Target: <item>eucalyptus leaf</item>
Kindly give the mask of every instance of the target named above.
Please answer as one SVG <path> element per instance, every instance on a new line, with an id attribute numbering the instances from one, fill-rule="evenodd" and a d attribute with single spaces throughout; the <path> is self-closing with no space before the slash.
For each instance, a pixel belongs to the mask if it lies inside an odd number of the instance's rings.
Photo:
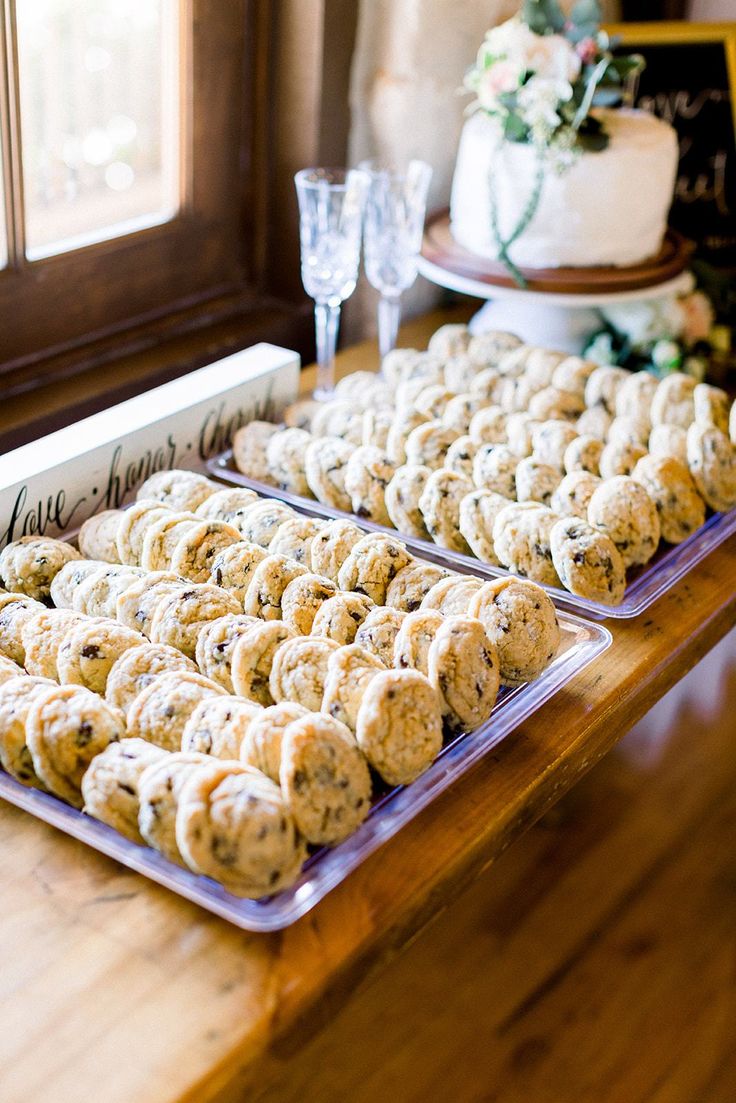
<path id="1" fill-rule="evenodd" d="M 599 88 L 593 98 L 593 106 L 598 107 L 610 107 L 615 106 L 621 102 L 622 98 L 622 92 L 620 88 L 618 89 Z"/>
<path id="2" fill-rule="evenodd" d="M 579 145 L 587 152 L 600 152 L 608 146 L 610 139 L 601 122 L 593 116 L 587 116 L 578 132 L 577 139 Z"/>
<path id="3" fill-rule="evenodd" d="M 590 23 L 572 24 L 566 28 L 565 33 L 566 37 L 574 43 L 578 43 L 585 39 L 595 37 L 598 30 L 598 24 Z"/>
<path id="4" fill-rule="evenodd" d="M 529 131 L 527 126 L 518 116 L 511 114 L 506 118 L 504 126 L 504 133 L 506 138 L 511 141 L 520 142 L 526 141 L 529 135 Z"/>
<path id="5" fill-rule="evenodd" d="M 595 153 L 603 151 L 608 147 L 610 140 L 607 134 L 605 132 L 597 134 L 584 134 L 578 133 L 578 144 L 587 152 Z"/>
<path id="6" fill-rule="evenodd" d="M 585 24 L 592 25 L 594 28 L 593 35 L 602 21 L 602 14 L 601 7 L 598 0 L 578 0 L 573 6 L 570 13 L 570 20 L 578 27 Z"/>
<path id="7" fill-rule="evenodd" d="M 549 33 L 558 33 L 562 31 L 566 22 L 564 14 L 557 0 L 524 0 L 521 12 L 521 20 L 535 33 L 542 35 Z"/>
<path id="8" fill-rule="evenodd" d="M 599 83 L 599 86 L 620 86 L 622 83 L 622 76 L 617 69 L 609 65 L 608 69 L 605 72 L 603 77 Z"/>
<path id="9" fill-rule="evenodd" d="M 579 129 L 590 111 L 594 95 L 598 85 L 603 78 L 608 64 L 607 59 L 603 58 L 595 68 L 592 74 L 587 81 L 586 91 L 582 101 L 577 111 L 573 125 L 574 129 Z"/>
<path id="10" fill-rule="evenodd" d="M 623 335 L 620 345 L 619 352 L 619 362 L 624 365 L 631 357 L 634 350 L 632 344 L 631 340 L 628 335 Z"/>
<path id="11" fill-rule="evenodd" d="M 623 78 L 635 72 L 642 70 L 646 64 L 644 57 L 638 54 L 614 57 L 611 60 L 609 68 L 613 69 Z"/>
<path id="12" fill-rule="evenodd" d="M 584 121 L 579 132 L 588 134 L 601 132 L 604 128 L 603 124 L 595 116 L 589 115 Z"/>

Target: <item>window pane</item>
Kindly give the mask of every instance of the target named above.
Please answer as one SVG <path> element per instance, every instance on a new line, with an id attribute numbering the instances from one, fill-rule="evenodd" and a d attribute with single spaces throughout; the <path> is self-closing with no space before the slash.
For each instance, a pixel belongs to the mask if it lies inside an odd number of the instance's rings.
<path id="1" fill-rule="evenodd" d="M 18 40 L 27 255 L 34 259 L 166 221 L 174 214 L 178 203 L 178 0 L 17 0 Z"/>

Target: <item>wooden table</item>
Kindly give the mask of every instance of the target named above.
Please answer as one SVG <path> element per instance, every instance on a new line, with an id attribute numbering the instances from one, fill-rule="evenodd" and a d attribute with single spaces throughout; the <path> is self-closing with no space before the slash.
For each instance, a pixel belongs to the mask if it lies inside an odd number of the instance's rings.
<path id="1" fill-rule="evenodd" d="M 628 729 L 736 624 L 736 541 L 720 548 L 637 621 L 612 623 L 613 647 L 294 927 L 269 936 L 245 934 L 8 805 L 0 805 L 0 1098 L 5 1103 L 90 1099 L 98 1103 L 159 1103 L 260 1098 L 277 1068 L 282 1070 L 340 1010 L 357 987 L 379 974 L 422 930 L 612 748 Z M 435 327 L 455 316 L 444 313 L 405 326 L 402 342 L 422 346 Z M 365 344 L 341 354 L 342 371 L 374 366 L 375 348 Z M 310 1099 L 334 1098 L 316 1089 Z"/>

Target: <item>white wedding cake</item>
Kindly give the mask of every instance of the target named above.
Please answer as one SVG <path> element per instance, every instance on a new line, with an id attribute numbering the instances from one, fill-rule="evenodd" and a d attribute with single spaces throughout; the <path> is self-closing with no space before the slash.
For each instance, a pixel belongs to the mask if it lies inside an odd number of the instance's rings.
<path id="1" fill-rule="evenodd" d="M 678 165 L 678 144 L 675 129 L 648 113 L 619 107 L 628 81 L 643 64 L 642 58 L 620 56 L 600 24 L 598 0 L 580 0 L 567 15 L 557 0 L 524 0 L 518 16 L 489 30 L 464 83 L 476 98 L 461 136 L 451 197 L 451 232 L 456 241 L 471 252 L 500 261 L 521 285 L 525 281 L 521 269 L 635 265 L 658 254 L 666 229 Z"/>
<path id="2" fill-rule="evenodd" d="M 540 268 L 635 265 L 659 253 L 665 231 L 678 163 L 677 137 L 673 128 L 649 113 L 631 110 L 602 110 L 597 112 L 609 136 L 609 144 L 600 152 L 584 152 L 564 171 L 546 168 L 538 206 L 525 230 L 509 248 L 510 259 L 519 267 Z M 465 123 L 458 151 L 451 198 L 451 232 L 456 241 L 471 252 L 498 260 L 500 247 L 492 230 L 491 213 L 493 187 L 501 239 L 508 237 L 519 222 L 535 184 L 537 150 L 532 145 L 498 139 L 498 128 L 493 118 L 478 112 Z"/>

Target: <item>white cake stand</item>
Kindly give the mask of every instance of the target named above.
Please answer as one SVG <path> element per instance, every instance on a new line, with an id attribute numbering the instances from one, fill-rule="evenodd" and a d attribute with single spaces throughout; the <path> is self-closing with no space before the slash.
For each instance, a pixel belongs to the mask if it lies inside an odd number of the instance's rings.
<path id="1" fill-rule="evenodd" d="M 591 270 L 589 281 L 584 270 L 579 270 L 575 279 L 570 269 L 558 280 L 553 272 L 539 273 L 540 279 L 531 279 L 529 288 L 520 288 L 503 274 L 499 275 L 499 267 L 464 250 L 450 239 L 447 212 L 439 212 L 428 221 L 422 254 L 418 265 L 420 274 L 436 285 L 487 301 L 469 324 L 474 335 L 494 330 L 511 331 L 530 344 L 541 345 L 579 354 L 589 336 L 601 327 L 600 308 L 616 304 L 661 299 L 688 291 L 693 280 L 686 270 L 689 254 L 685 247 L 666 258 L 667 262 L 654 263 L 629 270 Z M 563 289 L 566 281 L 574 290 Z"/>

